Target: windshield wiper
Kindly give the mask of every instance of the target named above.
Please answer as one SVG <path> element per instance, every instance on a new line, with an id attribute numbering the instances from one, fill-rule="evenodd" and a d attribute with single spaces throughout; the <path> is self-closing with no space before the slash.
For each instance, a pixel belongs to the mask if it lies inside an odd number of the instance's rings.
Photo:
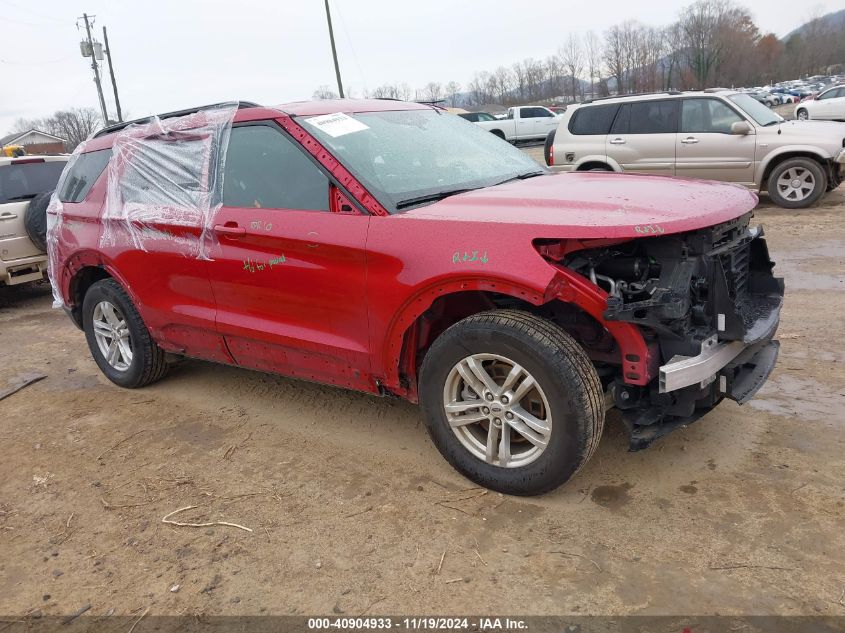
<path id="1" fill-rule="evenodd" d="M 413 198 L 403 200 L 397 203 L 395 208 L 401 209 L 428 202 L 435 202 L 450 196 L 474 190 L 474 188 L 461 188 L 459 189 L 447 190 Z"/>
<path id="2" fill-rule="evenodd" d="M 537 176 L 545 175 L 547 172 L 540 170 L 537 171 L 529 172 L 515 176 L 499 182 L 495 183 L 490 186 L 495 186 L 503 184 L 517 180 L 522 180 L 530 178 Z"/>

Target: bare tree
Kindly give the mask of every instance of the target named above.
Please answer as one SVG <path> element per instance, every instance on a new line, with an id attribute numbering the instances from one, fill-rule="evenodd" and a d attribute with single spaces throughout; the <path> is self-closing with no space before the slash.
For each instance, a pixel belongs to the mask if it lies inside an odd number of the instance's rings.
<path id="1" fill-rule="evenodd" d="M 443 88 L 439 82 L 429 82 L 418 94 L 422 94 L 422 100 L 432 102 L 440 101 L 443 97 Z"/>
<path id="2" fill-rule="evenodd" d="M 444 88 L 447 103 L 451 107 L 458 107 L 460 96 L 461 87 L 459 83 L 455 81 L 449 81 Z"/>
<path id="3" fill-rule="evenodd" d="M 385 84 L 376 88 L 367 95 L 372 98 L 389 99 L 395 99 L 407 101 L 411 98 L 411 90 L 407 83 L 403 83 L 397 84 Z"/>
<path id="4" fill-rule="evenodd" d="M 19 119 L 14 122 L 12 131 L 21 132 L 36 129 L 60 137 L 66 141 L 66 149 L 71 152 L 83 141 L 87 139 L 92 133 L 101 127 L 101 116 L 94 108 L 84 107 L 58 111 L 48 117 L 40 119 Z"/>
<path id="5" fill-rule="evenodd" d="M 679 23 L 684 35 L 684 45 L 688 63 L 697 83 L 697 87 L 702 89 L 708 86 L 720 59 L 724 42 L 720 35 L 725 17 L 730 8 L 727 0 L 698 0 L 683 10 Z"/>
<path id="6" fill-rule="evenodd" d="M 505 105 L 510 99 L 510 94 L 514 86 L 514 77 L 511 70 L 503 66 L 499 66 L 490 76 L 489 85 L 491 93 L 500 104 Z"/>
<path id="7" fill-rule="evenodd" d="M 584 42 L 584 47 L 585 59 L 589 75 L 590 85 L 590 96 L 594 96 L 596 89 L 596 82 L 601 78 L 601 65 L 602 43 L 599 37 L 592 30 L 587 32 Z"/>
<path id="8" fill-rule="evenodd" d="M 339 98 L 337 93 L 332 90 L 326 85 L 320 85 L 312 94 L 312 99 L 318 100 L 335 99 Z"/>
<path id="9" fill-rule="evenodd" d="M 574 103 L 577 99 L 577 97 L 580 93 L 580 76 L 583 70 L 584 62 L 584 56 L 580 39 L 577 34 L 570 33 L 563 47 L 559 48 L 559 55 L 564 66 L 569 76 L 570 82 L 570 94 Z"/>
<path id="10" fill-rule="evenodd" d="M 618 25 L 614 25 L 605 33 L 605 45 L 603 57 L 608 73 L 616 82 L 616 92 L 621 95 L 625 93 L 625 71 L 624 48 L 624 38 L 622 26 Z"/>

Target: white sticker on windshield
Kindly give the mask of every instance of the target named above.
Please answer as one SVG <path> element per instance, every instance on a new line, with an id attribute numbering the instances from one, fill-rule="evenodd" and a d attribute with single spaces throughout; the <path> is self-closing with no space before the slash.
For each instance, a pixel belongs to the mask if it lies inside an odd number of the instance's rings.
<path id="1" fill-rule="evenodd" d="M 306 119 L 306 121 L 332 137 L 339 137 L 351 133 L 369 129 L 365 124 L 343 113 L 335 113 L 331 114 L 317 116 Z"/>

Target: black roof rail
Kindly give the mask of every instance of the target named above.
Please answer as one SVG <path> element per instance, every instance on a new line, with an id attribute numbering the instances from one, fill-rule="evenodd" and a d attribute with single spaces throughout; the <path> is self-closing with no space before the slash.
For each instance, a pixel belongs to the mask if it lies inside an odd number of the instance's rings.
<path id="1" fill-rule="evenodd" d="M 146 123 L 150 121 L 156 116 L 160 119 L 174 118 L 196 113 L 202 110 L 216 107 L 226 105 L 226 103 L 217 103 L 169 112 L 137 119 L 122 122 L 105 127 L 95 133 L 94 138 L 104 136 L 123 129 L 130 125 Z M 262 107 L 258 104 L 247 101 L 240 101 L 238 104 L 238 109 L 244 109 L 258 107 Z"/>
<path id="2" fill-rule="evenodd" d="M 611 96 L 593 98 L 588 100 L 582 101 L 581 104 L 588 104 L 597 101 L 601 101 L 611 99 L 655 95 L 668 95 L 673 96 L 682 94 L 682 92 L 674 90 L 668 91 L 658 91 L 648 92 L 632 93 L 620 95 L 609 95 Z"/>

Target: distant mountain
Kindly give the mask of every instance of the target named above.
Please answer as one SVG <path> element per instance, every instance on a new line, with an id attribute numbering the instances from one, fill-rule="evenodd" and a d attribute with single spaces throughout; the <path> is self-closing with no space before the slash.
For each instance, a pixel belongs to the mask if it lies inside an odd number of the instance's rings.
<path id="1" fill-rule="evenodd" d="M 845 28 L 845 9 L 843 9 L 838 11 L 826 14 L 817 19 L 833 30 Z M 795 29 L 782 38 L 784 42 L 796 35 L 803 35 L 816 20 L 812 20 Z"/>

